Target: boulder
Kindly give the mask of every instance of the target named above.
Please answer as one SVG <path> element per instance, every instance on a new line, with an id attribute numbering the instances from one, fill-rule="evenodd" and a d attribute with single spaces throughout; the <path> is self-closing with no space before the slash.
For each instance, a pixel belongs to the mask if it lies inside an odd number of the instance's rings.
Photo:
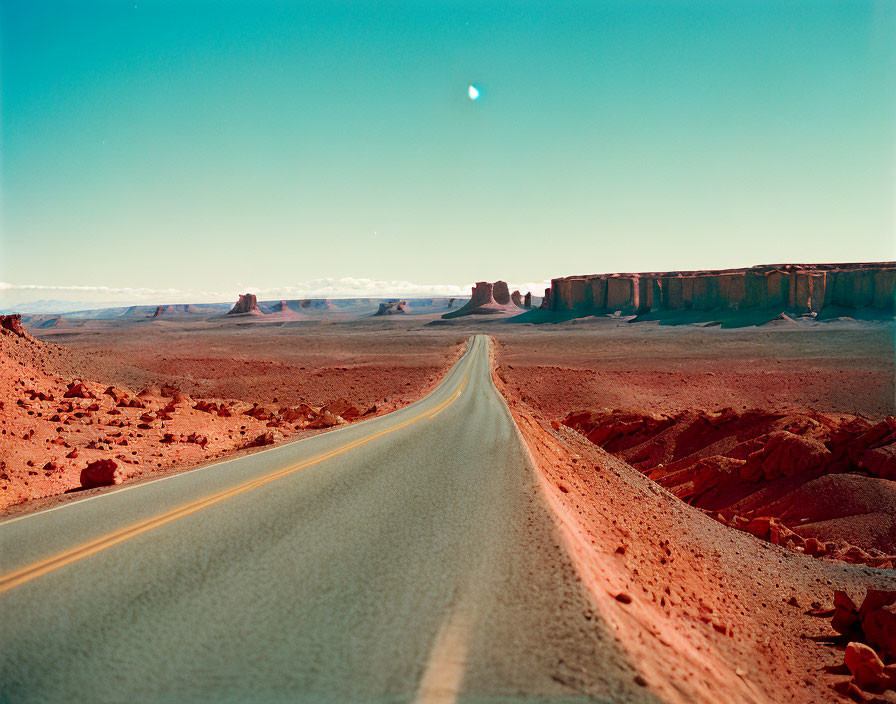
<path id="1" fill-rule="evenodd" d="M 307 426 L 310 429 L 318 429 L 332 427 L 344 422 L 343 419 L 335 415 L 329 411 L 324 410 L 317 418 L 310 422 Z"/>
<path id="2" fill-rule="evenodd" d="M 849 596 L 843 590 L 836 590 L 834 593 L 834 604 L 835 612 L 832 617 L 831 624 L 832 628 L 837 632 L 843 635 L 848 635 L 856 633 L 860 627 L 860 622 L 858 608 Z"/>
<path id="3" fill-rule="evenodd" d="M 331 402 L 321 409 L 321 413 L 329 412 L 335 416 L 340 416 L 345 420 L 351 420 L 361 415 L 360 410 L 345 399 L 341 398 Z"/>
<path id="4" fill-rule="evenodd" d="M 879 692 L 896 688 L 896 666 L 886 667 L 876 652 L 870 646 L 857 642 L 851 642 L 846 646 L 845 657 L 845 663 L 851 674 L 856 685 L 862 690 L 873 692 Z"/>
<path id="5" fill-rule="evenodd" d="M 114 386 L 110 386 L 102 393 L 111 397 L 116 402 L 123 398 L 126 398 L 130 395 L 127 391 Z"/>
<path id="6" fill-rule="evenodd" d="M 97 398 L 83 382 L 78 381 L 74 381 L 69 383 L 66 391 L 63 396 L 65 398 L 79 398 L 92 399 Z"/>
<path id="7" fill-rule="evenodd" d="M 896 591 L 868 589 L 864 600 L 858 614 L 865 637 L 865 641 L 879 652 L 886 662 L 896 662 Z"/>
<path id="8" fill-rule="evenodd" d="M 272 413 L 267 409 L 253 402 L 253 406 L 249 409 L 243 411 L 243 414 L 254 418 L 258 420 L 270 420 Z"/>
<path id="9" fill-rule="evenodd" d="M 857 464 L 859 468 L 873 476 L 896 481 L 896 442 L 887 445 L 867 450 L 861 455 Z"/>
<path id="10" fill-rule="evenodd" d="M 306 404 L 299 404 L 298 406 L 292 407 L 285 407 L 280 409 L 279 415 L 282 420 L 287 423 L 304 422 L 311 419 L 317 415 L 317 412 L 311 407 Z"/>
<path id="11" fill-rule="evenodd" d="M 244 446 L 247 448 L 257 447 L 270 445 L 276 443 L 276 436 L 271 430 L 260 434 L 255 438 Z"/>
<path id="12" fill-rule="evenodd" d="M 113 459 L 101 459 L 90 463 L 80 472 L 80 483 L 83 488 L 93 488 L 101 486 L 108 486 L 121 483 L 123 478 L 118 471 L 118 465 Z"/>

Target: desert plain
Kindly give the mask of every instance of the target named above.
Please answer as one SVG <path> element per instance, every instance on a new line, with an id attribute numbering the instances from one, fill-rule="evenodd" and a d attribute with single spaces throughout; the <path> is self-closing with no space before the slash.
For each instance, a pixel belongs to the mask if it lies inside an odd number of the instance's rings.
<path id="1" fill-rule="evenodd" d="M 236 315 L 191 316 L 189 311 L 79 321 L 5 318 L 0 343 L 0 455 L 0 510 L 13 517 L 303 438 L 393 411 L 419 400 L 437 386 L 477 333 L 490 337 L 492 376 L 516 424 L 534 468 L 540 495 L 555 517 L 555 531 L 597 614 L 637 665 L 636 685 L 664 701 L 894 701 L 896 558 L 896 407 L 893 321 L 776 316 L 760 325 L 724 326 L 642 320 L 604 313 L 538 324 L 501 315 L 509 303 L 497 304 L 498 316 L 443 316 L 429 306 L 414 316 L 412 301 L 380 304 L 377 313 L 294 315 L 283 308 L 261 316 L 240 308 Z M 558 682 L 576 692 L 577 674 L 567 672 Z"/>

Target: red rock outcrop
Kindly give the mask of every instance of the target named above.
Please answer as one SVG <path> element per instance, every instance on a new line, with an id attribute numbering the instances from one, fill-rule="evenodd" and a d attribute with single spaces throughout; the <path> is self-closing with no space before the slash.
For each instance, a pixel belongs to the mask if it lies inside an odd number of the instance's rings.
<path id="1" fill-rule="evenodd" d="M 28 337 L 21 322 L 21 314 L 10 314 L 8 315 L 0 315 L 0 331 L 20 337 Z"/>
<path id="2" fill-rule="evenodd" d="M 511 300 L 517 307 L 523 308 L 524 306 L 523 302 L 522 295 L 519 290 L 514 290 L 511 295 Z"/>
<path id="3" fill-rule="evenodd" d="M 500 305 L 507 305 L 511 303 L 510 292 L 507 283 L 503 281 L 497 281 L 493 284 L 492 295 L 496 303 Z"/>
<path id="4" fill-rule="evenodd" d="M 553 280 L 545 307 L 555 311 L 612 312 L 639 314 L 650 312 L 693 310 L 700 311 L 742 311 L 751 309 L 785 311 L 801 314 L 818 314 L 824 309 L 839 311 L 870 309 L 891 313 L 896 311 L 896 262 L 881 263 L 764 265 L 745 269 L 651 273 L 624 273 L 566 277 Z"/>
<path id="5" fill-rule="evenodd" d="M 235 314 L 262 314 L 257 303 L 257 298 L 255 294 L 246 293 L 248 294 L 241 294 L 237 302 L 229 312 L 228 315 Z"/>
<path id="6" fill-rule="evenodd" d="M 682 499 L 701 508 L 720 521 L 777 544 L 786 545 L 812 555 L 884 567 L 893 566 L 896 555 L 896 472 L 892 464 L 896 442 L 896 419 L 889 418 L 873 426 L 862 419 L 836 421 L 818 414 L 791 414 L 725 409 L 713 413 L 689 411 L 671 415 L 647 415 L 618 411 L 596 413 L 584 411 L 569 414 L 562 422 L 599 446 L 621 458 Z"/>

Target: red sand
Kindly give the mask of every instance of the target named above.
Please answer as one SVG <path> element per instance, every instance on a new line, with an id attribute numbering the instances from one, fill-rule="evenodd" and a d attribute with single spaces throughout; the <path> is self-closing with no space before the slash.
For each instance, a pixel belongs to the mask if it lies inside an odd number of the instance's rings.
<path id="1" fill-rule="evenodd" d="M 833 590 L 844 589 L 859 603 L 868 587 L 896 589 L 894 572 L 814 559 L 762 541 L 710 519 L 699 509 L 686 504 L 620 460 L 562 424 L 551 425 L 542 410 L 525 402 L 504 378 L 509 378 L 507 358 L 538 357 L 551 351 L 522 347 L 527 340 L 518 338 L 499 351 L 495 380 L 505 396 L 536 464 L 546 494 L 559 519 L 560 530 L 601 615 L 616 632 L 620 642 L 640 669 L 644 684 L 668 702 L 822 702 L 843 700 L 831 687 L 849 683 L 849 672 L 842 666 L 844 642 L 825 620 L 807 612 L 832 606 Z"/>
<path id="2" fill-rule="evenodd" d="M 360 412 L 376 416 L 415 401 L 430 391 L 463 350 L 463 340 L 454 345 L 444 337 L 435 344 L 398 335 L 386 337 L 324 334 L 289 335 L 256 326 L 251 330 L 227 331 L 141 328 L 140 334 L 125 331 L 64 335 L 67 348 L 4 331 L 0 336 L 0 503 L 0 509 L 32 510 L 47 505 L 39 499 L 81 488 L 81 472 L 92 462 L 113 459 L 118 482 L 168 471 L 186 469 L 237 451 L 318 433 L 333 423 L 356 421 Z M 323 408 L 341 398 L 349 403 L 327 415 Z M 393 364 L 398 353 L 406 350 L 401 364 Z M 79 395 L 65 399 L 69 385 Z"/>

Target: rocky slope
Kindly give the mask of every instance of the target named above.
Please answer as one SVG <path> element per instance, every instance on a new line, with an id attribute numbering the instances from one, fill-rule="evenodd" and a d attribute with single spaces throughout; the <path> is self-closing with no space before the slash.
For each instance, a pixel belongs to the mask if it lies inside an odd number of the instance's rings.
<path id="1" fill-rule="evenodd" d="M 896 558 L 896 418 L 890 417 L 874 425 L 858 417 L 834 419 L 816 413 L 792 414 L 755 410 L 737 412 L 729 408 L 714 412 L 703 411 L 648 415 L 620 411 L 571 413 L 561 422 L 624 461 L 676 495 L 720 521 L 764 539 L 810 555 L 893 569 Z"/>
<path id="2" fill-rule="evenodd" d="M 610 625 L 620 646 L 639 664 L 641 685 L 652 690 L 662 701 L 682 704 L 730 702 L 765 704 L 781 702 L 891 701 L 885 662 L 892 662 L 892 654 L 876 640 L 880 628 L 870 638 L 861 629 L 860 608 L 849 609 L 869 599 L 868 623 L 890 623 L 896 578 L 893 571 L 821 560 L 761 540 L 712 519 L 697 507 L 691 506 L 566 425 L 554 423 L 505 381 L 507 371 L 500 346 L 494 380 L 505 397 L 530 451 L 548 501 L 556 513 L 566 549 L 574 559 L 600 618 Z M 844 619 L 830 619 L 840 611 Z"/>

